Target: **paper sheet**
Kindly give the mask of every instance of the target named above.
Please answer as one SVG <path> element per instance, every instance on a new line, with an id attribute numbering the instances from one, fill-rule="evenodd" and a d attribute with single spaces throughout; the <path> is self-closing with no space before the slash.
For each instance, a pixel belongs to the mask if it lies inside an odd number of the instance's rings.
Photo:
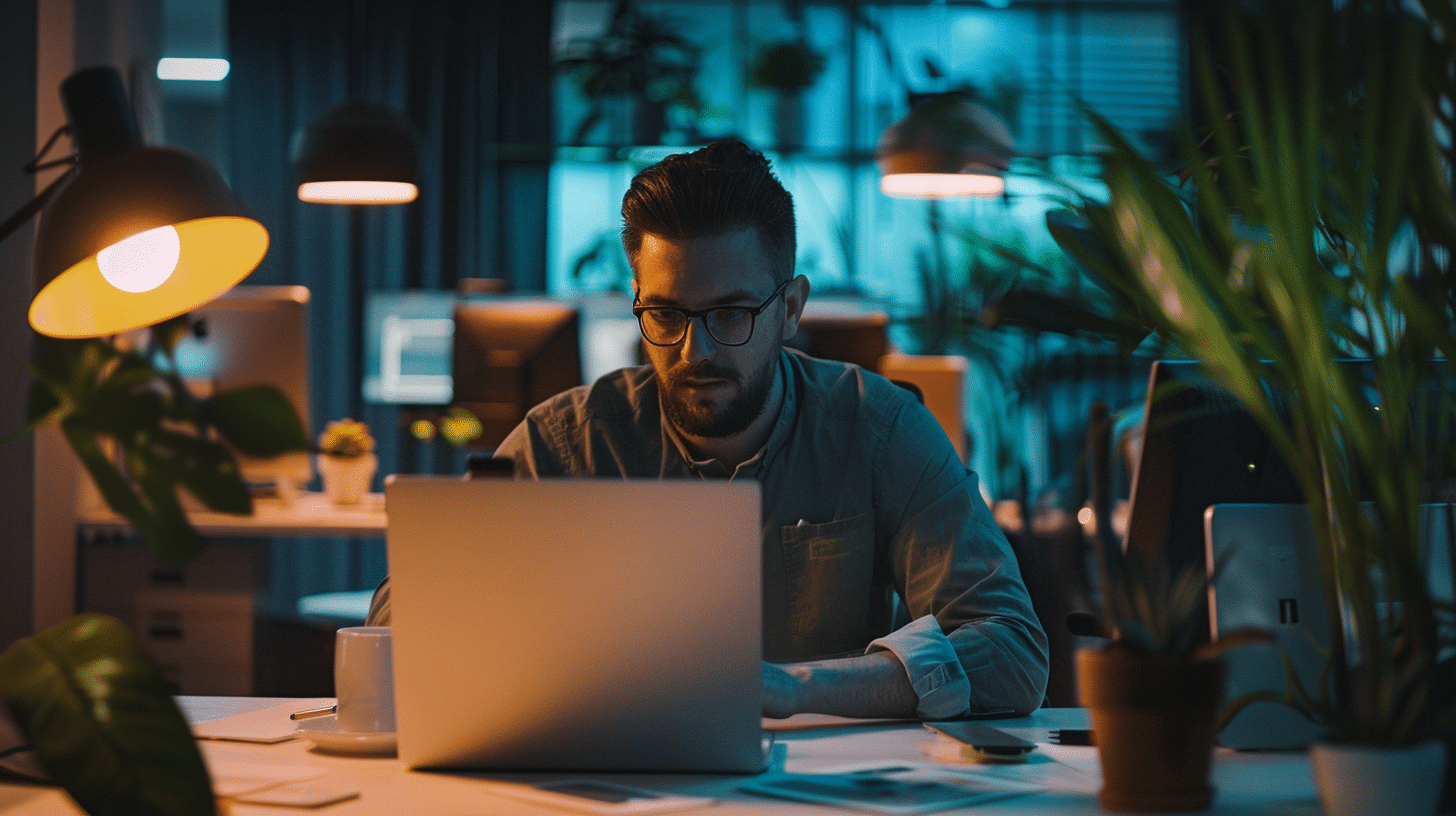
<path id="1" fill-rule="evenodd" d="M 325 776 L 328 772 L 326 768 L 292 762 L 274 763 L 259 763 L 254 758 L 258 754 L 240 755 L 241 746 L 235 746 L 225 742 L 212 743 L 198 743 L 212 779 L 215 795 L 219 797 L 230 797 L 261 790 L 284 784 L 312 780 Z"/>
<path id="2" fill-rule="evenodd" d="M 195 736 L 200 739 L 230 740 L 261 743 L 275 743 L 294 738 L 297 722 L 288 718 L 295 711 L 315 707 L 295 701 L 252 712 L 194 724 L 192 728 Z"/>

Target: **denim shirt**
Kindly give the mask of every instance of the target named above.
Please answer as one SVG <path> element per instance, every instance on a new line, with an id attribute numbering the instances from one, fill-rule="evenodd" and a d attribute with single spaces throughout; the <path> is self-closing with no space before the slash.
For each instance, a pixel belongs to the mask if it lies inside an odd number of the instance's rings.
<path id="1" fill-rule="evenodd" d="M 1047 644 L 1008 543 L 979 494 L 976 476 L 966 469 L 936 419 L 910 392 L 856 366 L 811 358 L 786 349 L 778 362 L 786 391 L 779 416 L 762 451 L 730 473 L 720 462 L 694 462 L 659 410 L 656 376 L 650 366 L 620 370 L 543 402 L 502 442 L 495 455 L 514 459 L 517 475 L 653 478 L 755 478 L 762 486 L 764 658 L 780 663 L 889 650 L 903 663 L 919 699 L 918 714 L 927 720 L 996 710 L 1024 714 L 1041 705 L 1048 672 Z"/>

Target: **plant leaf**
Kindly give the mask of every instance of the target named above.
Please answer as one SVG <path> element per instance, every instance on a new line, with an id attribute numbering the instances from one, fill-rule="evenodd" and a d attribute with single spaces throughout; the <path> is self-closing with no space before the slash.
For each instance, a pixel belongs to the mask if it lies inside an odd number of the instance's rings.
<path id="1" fill-rule="evenodd" d="M 178 454 L 174 479 L 212 511 L 250 516 L 253 510 L 252 500 L 233 455 L 220 444 L 183 434 L 168 436 L 168 441 Z"/>
<path id="2" fill-rule="evenodd" d="M 265 385 L 252 385 L 224 391 L 214 395 L 204 402 L 204 415 L 226 441 L 248 456 L 271 457 L 290 452 L 311 450 L 311 443 L 294 406 L 277 387 Z"/>
<path id="3" fill-rule="evenodd" d="M 192 733 L 152 658 L 124 625 L 114 619 L 95 614 L 76 616 L 16 644 L 0 656 L 0 694 L 45 769 L 89 814 L 151 814 L 155 816 L 197 816 L 216 812 L 211 782 Z"/>
<path id="4" fill-rule="evenodd" d="M 97 442 L 95 432 L 77 417 L 71 416 L 61 422 L 62 431 L 109 506 L 132 524 L 154 552 L 176 565 L 184 563 L 201 551 L 204 541 L 183 515 L 167 519 L 160 516 L 139 496 Z"/>

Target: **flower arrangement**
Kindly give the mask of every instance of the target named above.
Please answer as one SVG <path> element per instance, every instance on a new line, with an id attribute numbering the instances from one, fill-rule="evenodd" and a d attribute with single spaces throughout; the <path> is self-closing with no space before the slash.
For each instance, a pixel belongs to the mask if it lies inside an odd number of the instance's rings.
<path id="1" fill-rule="evenodd" d="M 325 455 L 346 458 L 356 458 L 372 452 L 375 447 L 375 441 L 370 434 L 367 424 L 348 418 L 329 422 L 319 439 L 319 452 Z"/>
<path id="2" fill-rule="evenodd" d="M 483 428 L 481 422 L 473 413 L 459 406 L 452 406 L 445 415 L 435 418 L 419 418 L 410 423 L 410 432 L 413 437 L 423 442 L 431 442 L 438 436 L 453 446 L 459 447 L 467 444 L 482 434 Z"/>

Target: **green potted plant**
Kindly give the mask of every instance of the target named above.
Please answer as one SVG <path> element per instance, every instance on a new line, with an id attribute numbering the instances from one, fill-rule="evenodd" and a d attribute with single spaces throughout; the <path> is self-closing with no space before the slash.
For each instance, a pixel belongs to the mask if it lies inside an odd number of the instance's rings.
<path id="1" fill-rule="evenodd" d="M 27 430 L 56 423 L 109 506 L 132 524 L 155 553 L 177 564 L 188 562 L 204 543 L 187 518 L 178 493 L 184 490 L 212 511 L 250 515 L 253 503 L 228 445 L 250 456 L 268 457 L 311 448 L 302 424 L 289 399 L 273 386 L 250 386 L 195 398 L 170 365 L 158 365 L 158 357 L 170 357 L 187 326 L 180 317 L 151 328 L 146 345 L 130 349 L 114 339 L 61 340 L 35 335 Z M 156 664 L 139 640 L 118 620 L 83 613 L 17 643 L 0 654 L 0 740 L 12 736 L 6 713 L 35 759 L 34 771 L 62 785 L 83 809 L 92 814 L 147 813 L 181 816 L 214 812 L 211 784 L 196 743 Z M 3 744 L 0 755 L 21 757 L 16 744 Z"/>
<path id="2" fill-rule="evenodd" d="M 365 423 L 349 418 L 329 422 L 319 437 L 317 464 L 325 494 L 333 504 L 346 505 L 359 504 L 369 488 L 377 467 L 377 457 L 374 452 L 375 441 Z"/>
<path id="3" fill-rule="evenodd" d="M 616 0 L 607 30 L 598 36 L 571 40 L 554 62 L 555 71 L 573 77 L 590 108 L 571 136 L 571 144 L 582 144 L 593 129 L 606 120 L 609 143 L 658 144 L 667 126 L 667 109 L 674 105 L 696 111 L 700 105 L 695 83 L 700 61 L 700 49 L 667 19 L 642 12 L 629 0 Z"/>
<path id="4" fill-rule="evenodd" d="M 1097 798 L 1104 809 L 1122 812 L 1189 811 L 1207 808 L 1215 793 L 1209 777 L 1224 687 L 1224 673 L 1219 654 L 1244 643 L 1269 638 L 1263 631 L 1239 630 L 1209 644 L 1202 604 L 1210 577 L 1205 569 L 1190 567 L 1174 572 L 1165 558 L 1148 558 L 1138 551 L 1124 551 L 1105 526 L 1097 544 L 1101 593 L 1101 632 L 1109 638 L 1105 645 L 1080 649 L 1075 657 L 1079 697 L 1091 716 L 1104 781 Z"/>
<path id="5" fill-rule="evenodd" d="M 771 43 L 759 49 L 750 66 L 749 81 L 752 86 L 769 90 L 773 95 L 772 118 L 775 146 L 780 150 L 791 150 L 804 145 L 805 92 L 816 83 L 826 64 L 826 56 L 812 47 L 804 37 Z"/>
<path id="6" fill-rule="evenodd" d="M 1441 735 L 1451 733 L 1452 690 L 1441 682 L 1439 656 L 1449 634 L 1440 628 L 1419 527 L 1420 505 L 1453 471 L 1451 359 L 1456 356 L 1456 304 L 1450 261 L 1456 242 L 1456 198 L 1450 185 L 1452 104 L 1456 99 L 1456 11 L 1447 3 L 1423 1 L 1415 14 L 1395 2 L 1298 0 L 1266 7 L 1227 6 L 1216 34 L 1226 47 L 1217 54 L 1195 45 L 1193 64 L 1210 134 L 1203 141 L 1182 135 L 1183 174 L 1166 175 L 1106 121 L 1091 115 L 1104 141 L 1108 202 L 1083 200 L 1074 208 L 1086 232 L 1051 223 L 1062 246 L 1136 302 L 1158 332 L 1201 361 L 1209 378 L 1232 393 L 1257 420 L 1291 467 L 1306 498 L 1321 556 L 1329 620 L 1340 622 L 1332 639 L 1328 685 L 1294 691 L 1290 700 L 1319 720 L 1328 734 L 1311 752 L 1326 813 L 1391 812 L 1415 794 L 1409 813 L 1432 813 L 1441 773 Z M 1382 755 L 1399 770 L 1381 770 Z"/>

